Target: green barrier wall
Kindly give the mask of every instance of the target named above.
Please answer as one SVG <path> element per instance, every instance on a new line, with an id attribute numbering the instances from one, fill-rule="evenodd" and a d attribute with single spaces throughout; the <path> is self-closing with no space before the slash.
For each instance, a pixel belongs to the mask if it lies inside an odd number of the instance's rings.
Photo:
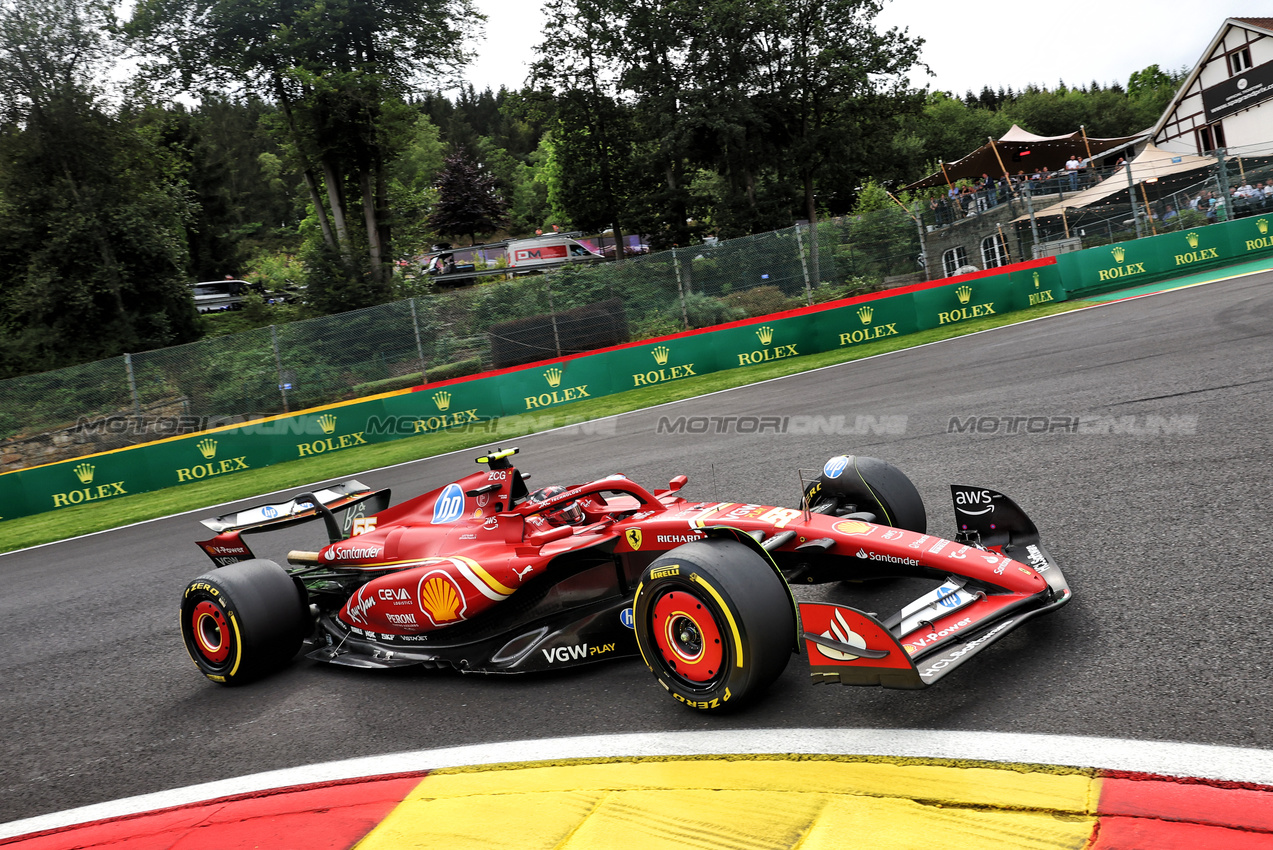
<path id="1" fill-rule="evenodd" d="M 892 296 L 877 298 L 817 313 L 814 317 L 813 333 L 818 349 L 823 351 L 853 347 L 878 340 L 913 333 L 918 329 L 913 294 L 908 292 Z"/>
<path id="2" fill-rule="evenodd" d="M 731 369 L 843 348 L 1142 283 L 1273 254 L 1272 216 L 1224 223 L 1064 255 L 949 280 L 860 297 L 838 304 L 804 309 L 486 375 L 440 383 L 232 427 L 0 475 L 0 520 L 228 475 L 281 462 L 334 453 L 363 445 L 485 422 L 512 415 L 549 411 L 578 401 Z"/>
<path id="3" fill-rule="evenodd" d="M 650 343 L 615 350 L 606 354 L 615 392 L 674 382 L 716 371 L 720 368 L 716 352 L 709 335 L 695 335 L 654 341 Z"/>

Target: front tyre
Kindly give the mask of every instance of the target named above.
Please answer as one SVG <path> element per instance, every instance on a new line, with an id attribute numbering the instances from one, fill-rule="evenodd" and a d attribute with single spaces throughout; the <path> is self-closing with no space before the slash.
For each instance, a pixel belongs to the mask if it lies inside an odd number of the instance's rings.
<path id="1" fill-rule="evenodd" d="M 186 586 L 181 606 L 181 632 L 187 650 L 195 664 L 206 677 L 221 684 L 237 684 L 272 673 L 292 659 L 312 626 L 304 593 L 286 571 L 272 561 L 258 559 L 238 562 L 198 577 Z"/>
<path id="2" fill-rule="evenodd" d="M 656 559 L 644 573 L 634 603 L 636 637 L 641 654 L 650 670 L 675 699 L 692 708 L 708 711 L 732 710 L 755 699 L 781 674 L 792 651 L 796 616 L 782 578 L 759 554 L 740 542 L 723 538 L 690 542 Z"/>

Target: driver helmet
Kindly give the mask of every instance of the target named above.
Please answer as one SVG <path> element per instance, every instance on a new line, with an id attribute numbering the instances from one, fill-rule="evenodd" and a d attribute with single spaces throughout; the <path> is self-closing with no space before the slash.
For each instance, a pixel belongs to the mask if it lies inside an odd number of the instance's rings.
<path id="1" fill-rule="evenodd" d="M 548 519 L 575 525 L 581 524 L 585 518 L 583 510 L 578 501 L 571 501 L 556 508 L 548 514 Z M 541 504 L 562 493 L 566 492 L 567 488 L 560 485 L 552 485 L 533 491 L 527 499 L 534 504 Z"/>

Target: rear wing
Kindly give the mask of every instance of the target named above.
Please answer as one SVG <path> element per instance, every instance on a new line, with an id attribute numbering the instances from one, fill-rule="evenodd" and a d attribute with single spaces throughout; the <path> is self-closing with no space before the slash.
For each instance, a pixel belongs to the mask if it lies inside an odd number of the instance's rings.
<path id="1" fill-rule="evenodd" d="M 389 506 L 390 489 L 373 490 L 355 479 L 334 486 L 307 493 L 301 493 L 288 501 L 255 506 L 244 510 L 203 520 L 202 525 L 217 533 L 213 539 L 197 542 L 218 567 L 255 557 L 241 539 L 242 534 L 279 530 L 322 517 L 326 526 L 330 542 L 341 540 L 361 531 L 359 520 L 377 514 Z"/>

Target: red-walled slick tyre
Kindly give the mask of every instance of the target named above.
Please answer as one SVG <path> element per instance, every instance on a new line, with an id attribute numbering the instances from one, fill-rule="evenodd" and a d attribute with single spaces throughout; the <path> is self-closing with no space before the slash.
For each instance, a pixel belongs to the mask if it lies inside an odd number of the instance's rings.
<path id="1" fill-rule="evenodd" d="M 795 615 L 784 581 L 758 553 L 735 540 L 713 539 L 687 543 L 656 559 L 644 573 L 634 603 L 636 638 L 646 665 L 674 698 L 691 708 L 708 711 L 727 711 L 753 701 L 781 674 L 792 651 Z"/>
<path id="2" fill-rule="evenodd" d="M 313 625 L 303 592 L 285 570 L 271 561 L 258 559 L 235 563 L 194 579 L 186 586 L 181 607 L 181 631 L 187 650 L 198 668 L 210 680 L 226 685 L 242 683 L 274 672 L 293 658 Z"/>

